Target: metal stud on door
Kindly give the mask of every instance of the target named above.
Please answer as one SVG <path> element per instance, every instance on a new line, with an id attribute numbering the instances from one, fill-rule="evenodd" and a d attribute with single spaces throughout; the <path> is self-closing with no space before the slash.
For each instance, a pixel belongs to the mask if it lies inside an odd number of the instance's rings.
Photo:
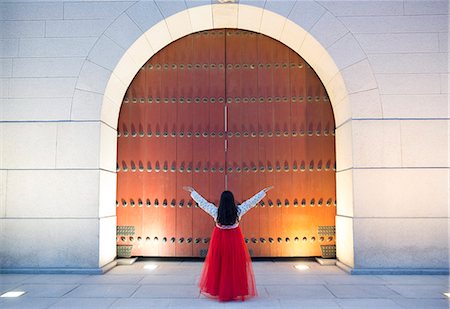
<path id="1" fill-rule="evenodd" d="M 260 34 L 234 29 L 217 29 L 189 35 L 167 46 L 151 58 L 136 75 L 124 98 L 118 124 L 117 241 L 119 256 L 205 256 L 213 226 L 213 220 L 196 206 L 181 186 L 192 185 L 206 198 L 217 203 L 223 189 L 232 190 L 237 201 L 242 202 L 267 185 L 275 185 L 275 190 L 243 218 L 241 225 L 250 253 L 254 256 L 329 256 L 334 243 L 335 189 L 334 119 L 326 92 L 316 74 L 300 56 L 279 42 Z"/>

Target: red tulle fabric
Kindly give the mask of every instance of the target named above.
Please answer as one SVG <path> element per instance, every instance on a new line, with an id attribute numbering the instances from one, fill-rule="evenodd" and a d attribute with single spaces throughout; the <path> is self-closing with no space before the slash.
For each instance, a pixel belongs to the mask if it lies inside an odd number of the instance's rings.
<path id="1" fill-rule="evenodd" d="M 209 297 L 218 298 L 219 301 L 244 300 L 257 295 L 255 281 L 250 256 L 241 231 L 239 226 L 233 229 L 222 229 L 215 227 L 212 235 L 208 252 L 205 261 L 199 285 L 201 292 Z"/>

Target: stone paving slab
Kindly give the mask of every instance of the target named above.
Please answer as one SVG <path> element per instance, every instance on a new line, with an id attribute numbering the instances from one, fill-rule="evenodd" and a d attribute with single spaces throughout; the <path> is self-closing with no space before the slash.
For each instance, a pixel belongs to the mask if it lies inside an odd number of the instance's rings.
<path id="1" fill-rule="evenodd" d="M 311 268 L 300 271 L 293 267 L 299 262 L 291 261 L 276 262 L 264 261 L 253 263 L 258 292 L 258 297 L 242 302 L 232 302 L 222 303 L 200 294 L 197 285 L 203 267 L 203 262 L 190 262 L 147 260 L 139 261 L 132 265 L 123 265 L 116 267 L 104 275 L 60 275 L 38 274 L 34 275 L 18 274 L 0 275 L 0 291 L 21 290 L 27 292 L 24 296 L 14 299 L 0 298 L 0 308 L 168 308 L 275 308 L 279 309 L 286 308 L 374 308 L 378 309 L 401 308 L 449 308 L 450 302 L 442 293 L 450 291 L 448 276 L 348 275 L 335 266 L 322 266 L 314 262 L 301 262 Z M 143 269 L 146 264 L 158 264 L 155 270 Z"/>
<path id="2" fill-rule="evenodd" d="M 77 309 L 81 308 L 86 309 L 104 309 L 109 308 L 113 303 L 118 300 L 115 298 L 64 298 L 59 300 L 48 308 L 55 309 Z"/>
<path id="3" fill-rule="evenodd" d="M 199 289 L 194 285 L 169 285 L 171 286 L 163 285 L 141 285 L 137 290 L 132 296 L 134 299 L 135 297 L 140 298 L 199 298 Z"/>
<path id="4" fill-rule="evenodd" d="M 27 292 L 21 297 L 26 298 L 30 298 L 28 297 L 37 298 L 43 297 L 48 298 L 55 298 L 62 297 L 71 291 L 77 288 L 78 286 L 74 284 L 44 284 L 46 285 L 40 284 L 23 284 L 19 286 L 16 289 Z"/>
<path id="5" fill-rule="evenodd" d="M 66 294 L 65 297 L 76 298 L 90 298 L 105 297 L 109 298 L 114 297 L 130 297 L 139 287 L 139 285 L 122 285 L 116 284 L 112 285 L 100 284 L 90 284 L 88 285 L 81 285 L 69 293 Z"/>
<path id="6" fill-rule="evenodd" d="M 284 299 L 287 298 L 314 299 L 321 299 L 334 298 L 334 295 L 323 285 L 296 285 L 282 286 L 274 285 L 272 286 L 265 286 L 270 298 Z"/>
<path id="7" fill-rule="evenodd" d="M 327 287 L 335 297 L 340 298 L 389 298 L 400 297 L 400 295 L 393 290 L 386 286 L 380 285 L 359 285 L 356 284 L 352 285 L 327 285 Z"/>

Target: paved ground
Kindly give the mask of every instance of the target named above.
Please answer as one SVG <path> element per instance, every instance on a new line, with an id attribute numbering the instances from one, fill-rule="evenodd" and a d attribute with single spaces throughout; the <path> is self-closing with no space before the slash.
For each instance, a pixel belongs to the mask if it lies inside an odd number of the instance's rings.
<path id="1" fill-rule="evenodd" d="M 449 308 L 450 302 L 442 293 L 450 292 L 448 276 L 350 276 L 334 266 L 321 266 L 314 262 L 305 262 L 311 269 L 300 271 L 294 268 L 295 262 L 253 262 L 259 296 L 246 302 L 220 303 L 200 295 L 196 284 L 202 268 L 202 262 L 156 262 L 160 266 L 154 270 L 144 269 L 144 266 L 155 262 L 143 261 L 133 265 L 119 266 L 104 275 L 0 275 L 0 294 L 10 290 L 22 290 L 27 292 L 24 296 L 14 299 L 0 298 L 0 308 L 160 308 L 256 308 L 334 308 Z"/>

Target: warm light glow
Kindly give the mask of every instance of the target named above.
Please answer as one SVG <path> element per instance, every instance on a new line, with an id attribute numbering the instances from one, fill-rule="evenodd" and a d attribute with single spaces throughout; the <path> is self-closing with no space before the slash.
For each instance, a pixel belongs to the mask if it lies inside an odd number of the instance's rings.
<path id="1" fill-rule="evenodd" d="M 306 270 L 310 268 L 308 265 L 302 264 L 299 264 L 295 265 L 295 268 L 298 270 Z"/>
<path id="2" fill-rule="evenodd" d="M 450 292 L 445 292 L 447 293 L 443 293 L 446 297 L 450 298 Z"/>
<path id="3" fill-rule="evenodd" d="M 144 269 L 150 270 L 154 270 L 160 266 L 156 264 L 146 264 L 144 267 Z"/>
<path id="4" fill-rule="evenodd" d="M 1 295 L 0 297 L 8 297 L 10 298 L 15 297 L 19 297 L 26 293 L 23 291 L 9 291 L 11 292 L 7 292 Z"/>

